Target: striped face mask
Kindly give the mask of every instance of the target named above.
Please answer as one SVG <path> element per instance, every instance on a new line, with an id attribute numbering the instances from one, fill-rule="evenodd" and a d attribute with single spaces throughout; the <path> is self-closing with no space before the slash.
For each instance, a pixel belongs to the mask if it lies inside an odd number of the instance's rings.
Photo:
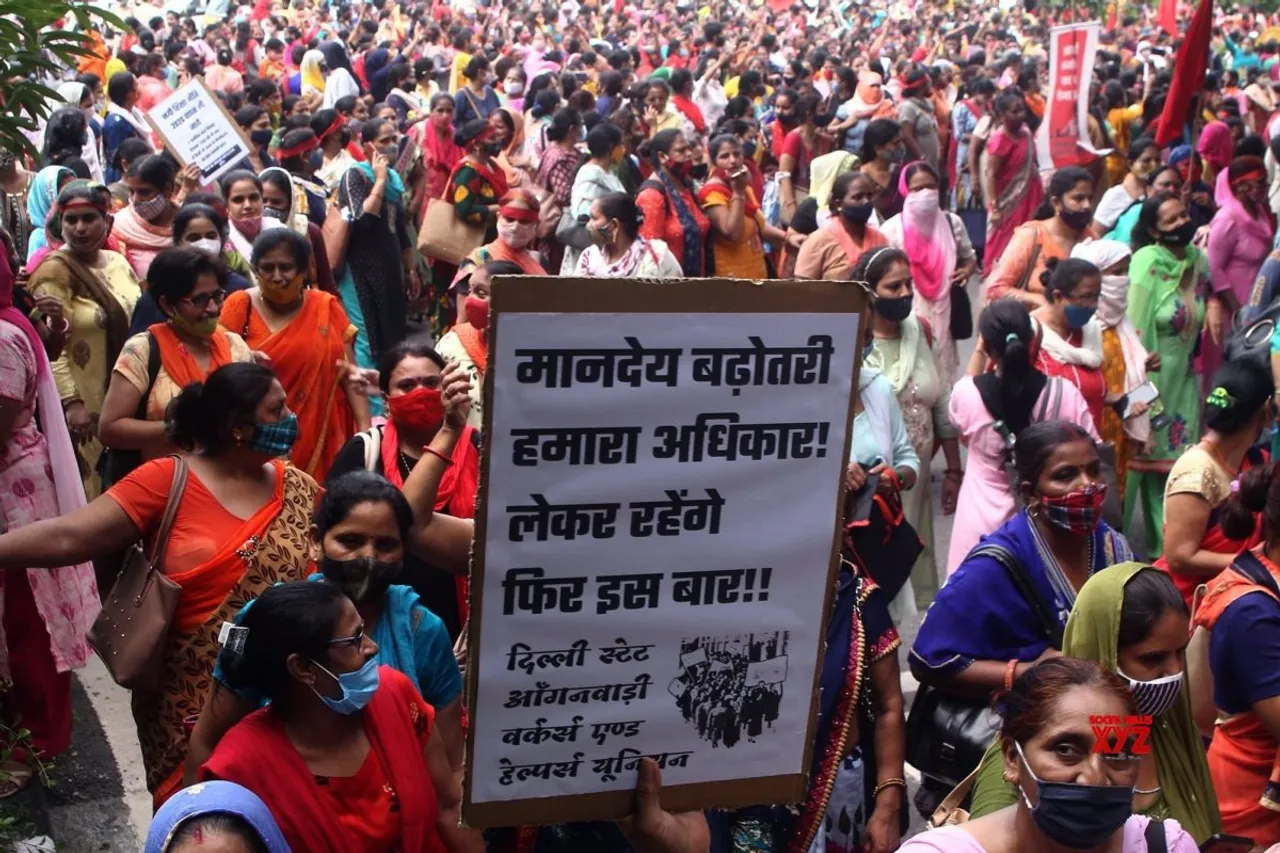
<path id="1" fill-rule="evenodd" d="M 1177 699 L 1182 689 L 1185 672 L 1179 672 L 1173 675 L 1149 681 L 1142 681 L 1131 678 L 1117 668 L 1118 674 L 1129 681 L 1130 689 L 1136 701 L 1140 714 L 1158 717 L 1166 713 Z"/>

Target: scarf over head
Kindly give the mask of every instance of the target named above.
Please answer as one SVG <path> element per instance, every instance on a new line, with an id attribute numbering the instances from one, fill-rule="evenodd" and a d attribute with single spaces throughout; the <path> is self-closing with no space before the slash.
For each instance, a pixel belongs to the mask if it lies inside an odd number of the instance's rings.
<path id="1" fill-rule="evenodd" d="M 920 192 L 908 192 L 907 174 L 912 170 L 910 166 L 899 171 L 898 188 L 904 200 L 902 214 L 903 248 L 909 259 L 913 283 L 920 296 L 929 301 L 936 301 L 946 292 L 956 267 L 956 244 L 948 216 L 937 203 L 928 204 Z"/>
<path id="2" fill-rule="evenodd" d="M 1201 157 L 1216 170 L 1224 170 L 1230 163 L 1233 153 L 1233 145 L 1230 129 L 1224 122 L 1216 121 L 1207 124 L 1203 129 L 1197 143 L 1197 150 Z"/>
<path id="3" fill-rule="evenodd" d="M 320 68 L 325 61 L 324 55 L 318 50 L 309 50 L 304 55 L 300 67 L 302 87 L 304 95 L 309 87 L 323 94 L 326 88 L 324 74 Z"/>
<path id="4" fill-rule="evenodd" d="M 1217 175 L 1214 198 L 1219 209 L 1216 216 L 1229 220 L 1230 225 L 1251 234 L 1259 241 L 1269 245 L 1273 242 L 1275 229 L 1266 206 L 1260 205 L 1260 215 L 1253 215 L 1232 192 L 1228 169 L 1223 168 Z"/>
<path id="5" fill-rule="evenodd" d="M 39 171 L 31 181 L 27 196 L 27 215 L 32 228 L 26 249 L 28 259 L 37 250 L 47 245 L 46 225 L 55 205 L 58 193 L 58 184 L 63 175 L 74 177 L 74 172 L 62 166 L 47 166 Z"/>
<path id="6" fill-rule="evenodd" d="M 240 785 L 228 781 L 215 780 L 197 784 L 176 793 L 154 814 L 143 853 L 165 853 L 174 837 L 189 820 L 211 814 L 231 814 L 240 818 L 253 829 L 268 853 L 290 853 L 290 849 L 269 809 L 257 795 Z"/>

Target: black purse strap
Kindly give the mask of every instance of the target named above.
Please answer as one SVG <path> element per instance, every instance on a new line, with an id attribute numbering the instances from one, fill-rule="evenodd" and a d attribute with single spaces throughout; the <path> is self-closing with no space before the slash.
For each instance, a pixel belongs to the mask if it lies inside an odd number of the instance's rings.
<path id="1" fill-rule="evenodd" d="M 1063 643 L 1063 629 L 1036 589 L 1033 581 L 1026 569 L 1012 552 L 1002 546 L 993 544 L 984 544 L 972 550 L 966 560 L 976 557 L 989 557 L 1004 567 L 1020 594 L 1028 604 L 1053 648 L 1061 650 Z"/>
<path id="2" fill-rule="evenodd" d="M 1144 833 L 1147 853 L 1167 853 L 1168 848 L 1164 823 L 1159 819 L 1151 819 Z"/>

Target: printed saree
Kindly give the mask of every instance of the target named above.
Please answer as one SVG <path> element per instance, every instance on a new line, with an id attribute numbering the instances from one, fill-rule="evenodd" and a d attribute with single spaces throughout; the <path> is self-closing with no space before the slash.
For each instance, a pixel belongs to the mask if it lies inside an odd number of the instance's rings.
<path id="1" fill-rule="evenodd" d="M 171 577 L 177 583 L 199 579 L 204 585 L 210 576 L 229 579 L 230 592 L 211 613 L 184 613 L 180 602 L 164 651 L 160 686 L 157 694 L 133 694 L 132 706 L 142 751 L 148 789 L 152 792 L 155 809 L 180 788 L 189 735 L 184 721 L 198 716 L 212 683 L 212 671 L 219 648 L 217 638 L 222 622 L 232 621 L 243 606 L 276 582 L 304 579 L 312 507 L 319 488 L 313 480 L 293 467 L 278 462 L 276 494 L 203 566 Z"/>
<path id="2" fill-rule="evenodd" d="M 1216 796 L 1191 709 L 1190 691 L 1185 686 L 1172 708 L 1158 720 L 1150 735 L 1158 766 L 1161 793 L 1153 803 L 1137 811 L 1152 818 L 1174 818 L 1201 844 L 1221 829 Z M 1095 574 L 1081 589 L 1065 626 L 1063 656 L 1095 661 L 1115 671 L 1118 665 L 1118 642 L 1125 587 L 1147 565 L 1128 561 Z M 990 747 L 980 766 L 970 817 L 980 817 L 1018 802 L 1016 788 L 1004 779 L 999 740 Z"/>

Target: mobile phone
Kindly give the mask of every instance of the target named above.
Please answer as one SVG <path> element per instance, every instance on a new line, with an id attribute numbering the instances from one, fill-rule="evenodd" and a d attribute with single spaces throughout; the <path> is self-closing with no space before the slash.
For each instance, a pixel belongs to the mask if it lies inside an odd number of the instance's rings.
<path id="1" fill-rule="evenodd" d="M 1252 839 L 1239 836 L 1227 835 L 1223 833 L 1216 833 L 1204 842 L 1200 848 L 1201 853 L 1248 853 L 1254 846 Z"/>
<path id="2" fill-rule="evenodd" d="M 1126 394 L 1123 398 L 1116 403 L 1116 409 L 1122 419 L 1128 419 L 1134 407 L 1138 404 L 1151 404 L 1159 398 L 1159 391 L 1152 382 L 1148 381 Z"/>
<path id="3" fill-rule="evenodd" d="M 879 474 L 868 474 L 863 486 L 851 495 L 852 506 L 846 522 L 866 522 L 869 518 L 874 504 L 873 500 L 876 493 L 880 476 Z"/>

